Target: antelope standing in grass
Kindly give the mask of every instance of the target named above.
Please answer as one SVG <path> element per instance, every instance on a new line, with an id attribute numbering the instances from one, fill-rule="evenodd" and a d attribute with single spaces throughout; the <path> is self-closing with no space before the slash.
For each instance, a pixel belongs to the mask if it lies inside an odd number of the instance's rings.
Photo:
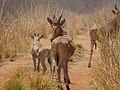
<path id="1" fill-rule="evenodd" d="M 53 19 L 50 19 L 48 16 L 47 19 L 51 26 L 53 31 L 52 32 L 52 36 L 50 40 L 51 40 L 51 54 L 53 62 L 53 73 L 55 73 L 55 71 L 57 71 L 58 78 L 57 78 L 60 83 L 61 81 L 61 75 L 60 77 L 61 68 L 63 69 L 64 73 L 64 79 L 66 83 L 66 86 L 67 90 L 70 90 L 69 85 L 70 81 L 68 73 L 68 62 L 72 55 L 73 55 L 75 48 L 73 45 L 72 38 L 68 33 L 64 31 L 62 27 L 65 23 L 65 19 L 61 20 L 63 15 L 63 9 L 59 17 L 57 18 L 55 14 L 55 8 L 54 10 Z M 57 68 L 55 68 L 56 66 Z M 54 69 L 58 69 L 56 70 Z"/>
<path id="2" fill-rule="evenodd" d="M 40 43 L 40 39 L 44 36 L 43 35 L 41 36 L 38 34 L 34 33 L 34 36 L 30 35 L 33 40 L 31 51 L 31 53 L 34 65 L 34 71 L 36 71 L 36 69 L 39 73 L 40 69 L 39 71 L 40 66 L 40 62 L 41 62 L 43 70 L 43 73 L 44 75 L 47 69 L 45 65 L 45 59 L 48 58 L 48 64 L 49 62 L 51 69 L 51 73 L 52 71 L 51 63 L 50 56 L 50 49 L 42 47 Z M 36 59 L 38 59 L 38 63 L 36 66 L 37 61 L 36 63 Z"/>
<path id="3" fill-rule="evenodd" d="M 90 32 L 91 44 L 91 51 L 90 58 L 88 66 L 90 69 L 91 65 L 91 61 L 93 53 L 93 49 L 95 46 L 95 50 L 97 46 L 96 41 L 99 41 L 100 43 L 99 30 L 104 29 L 104 30 L 107 28 L 105 28 L 107 25 L 108 28 L 107 27 L 108 31 L 107 33 L 106 31 L 107 35 L 106 33 L 108 41 L 110 37 L 110 39 L 112 39 L 116 37 L 117 35 L 118 37 L 120 26 L 120 11 L 117 7 L 117 5 L 115 5 L 115 10 L 112 10 L 112 12 L 116 17 L 111 20 L 111 21 L 107 23 L 106 22 L 106 26 L 101 27 L 102 26 L 98 27 L 97 26 L 92 28 L 91 28 Z"/>

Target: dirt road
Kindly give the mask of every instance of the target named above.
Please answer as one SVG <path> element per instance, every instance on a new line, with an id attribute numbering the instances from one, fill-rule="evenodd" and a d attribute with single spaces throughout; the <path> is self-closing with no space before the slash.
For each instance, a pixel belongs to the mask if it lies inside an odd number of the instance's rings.
<path id="1" fill-rule="evenodd" d="M 92 90 L 91 83 L 91 77 L 92 73 L 91 68 L 89 68 L 87 67 L 89 58 L 90 48 L 90 44 L 89 35 L 80 35 L 82 36 L 78 36 L 76 41 L 80 42 L 84 48 L 85 49 L 84 56 L 83 56 L 79 58 L 78 56 L 77 60 L 75 60 L 74 64 L 70 65 L 69 72 L 70 77 L 72 84 L 70 84 L 70 86 L 71 90 Z M 2 63 L 1 65 L 0 63 L 0 90 L 2 90 L 2 88 L 4 81 L 7 78 L 5 77 L 9 77 L 9 74 L 8 73 L 13 70 L 17 67 L 21 66 L 29 69 L 33 70 L 33 65 L 30 54 L 29 54 L 25 56 L 21 58 L 22 57 L 18 58 L 17 59 L 15 62 L 10 62 L 10 61 Z M 97 51 L 96 53 L 95 51 L 94 57 L 93 55 L 93 59 L 97 58 L 99 56 Z"/>
<path id="2" fill-rule="evenodd" d="M 91 68 L 89 68 L 87 67 L 89 59 L 89 55 L 90 51 L 89 53 L 90 49 L 90 45 L 89 36 L 84 37 L 86 36 L 79 36 L 77 40 L 78 40 L 78 42 L 82 43 L 83 48 L 87 51 L 84 52 L 84 56 L 83 56 L 79 58 L 78 59 L 76 63 L 76 66 L 75 64 L 71 70 L 70 68 L 70 72 L 68 73 L 70 73 L 70 77 L 72 84 L 70 86 L 71 90 L 92 90 L 90 83 L 91 85 L 91 76 L 92 72 L 91 74 Z"/>

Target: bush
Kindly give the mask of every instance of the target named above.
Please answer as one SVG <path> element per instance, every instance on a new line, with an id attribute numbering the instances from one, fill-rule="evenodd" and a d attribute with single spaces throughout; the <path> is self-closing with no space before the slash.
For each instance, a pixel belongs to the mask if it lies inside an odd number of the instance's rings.
<path id="1" fill-rule="evenodd" d="M 21 67 L 16 69 L 12 72 L 10 72 L 10 75 L 5 82 L 4 86 L 4 90 L 58 90 L 58 83 L 54 82 L 52 79 L 47 76 L 43 76 L 43 75 L 39 73 L 40 74 L 35 74 L 29 71 L 24 68 Z"/>

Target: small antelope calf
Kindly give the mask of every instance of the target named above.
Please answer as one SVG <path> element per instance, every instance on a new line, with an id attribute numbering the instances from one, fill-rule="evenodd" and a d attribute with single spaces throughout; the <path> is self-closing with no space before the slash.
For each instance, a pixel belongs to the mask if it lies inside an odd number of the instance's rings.
<path id="1" fill-rule="evenodd" d="M 95 45 L 95 49 L 97 46 L 96 41 L 100 41 L 99 42 L 101 41 L 99 35 L 101 34 L 99 32 L 102 28 L 103 30 L 108 29 L 108 32 L 104 32 L 107 34 L 105 34 L 107 38 L 105 39 L 110 40 L 111 38 L 111 40 L 115 38 L 117 37 L 115 36 L 118 36 L 120 32 L 119 33 L 120 25 L 120 11 L 117 7 L 117 5 L 115 5 L 115 10 L 112 10 L 112 12 L 115 16 L 115 18 L 113 18 L 110 22 L 106 23 L 106 26 L 96 26 L 92 27 L 90 31 L 91 45 L 91 51 L 90 58 L 88 66 L 90 69 L 91 65 L 91 61 L 93 53 L 93 49 Z M 108 26 L 107 27 L 107 28 L 104 27 Z"/>
<path id="2" fill-rule="evenodd" d="M 45 65 L 45 59 L 48 58 L 48 63 L 50 64 L 51 70 L 52 71 L 51 63 L 50 56 L 50 49 L 42 47 L 39 41 L 40 41 L 40 40 L 43 36 L 44 35 L 40 36 L 39 34 L 34 33 L 34 36 L 30 35 L 33 40 L 31 51 L 31 53 L 34 65 L 34 71 L 36 71 L 36 69 L 39 73 L 40 63 L 41 62 L 43 70 L 43 73 L 44 75 L 47 69 Z M 36 67 L 36 59 L 38 59 L 38 63 Z"/>

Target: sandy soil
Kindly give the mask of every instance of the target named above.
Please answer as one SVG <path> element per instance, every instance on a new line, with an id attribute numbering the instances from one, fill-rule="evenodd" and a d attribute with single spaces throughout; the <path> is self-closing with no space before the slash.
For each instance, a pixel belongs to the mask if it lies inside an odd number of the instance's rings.
<path id="1" fill-rule="evenodd" d="M 82 43 L 83 48 L 84 46 L 85 51 L 83 56 L 81 58 L 81 55 L 79 59 L 78 57 L 76 61 L 75 59 L 75 62 L 70 64 L 69 73 L 70 78 L 71 82 L 70 86 L 71 90 L 92 90 L 92 86 L 91 84 L 92 76 L 91 78 L 92 72 L 92 68 L 89 68 L 87 67 L 89 59 L 90 47 L 90 42 L 89 35 L 81 35 L 77 37 L 76 42 L 78 42 Z M 9 77 L 9 74 L 8 73 L 13 70 L 17 67 L 21 66 L 29 69 L 33 70 L 33 65 L 32 61 L 31 56 L 29 53 L 28 55 L 26 55 L 22 57 L 17 58 L 16 61 L 12 62 L 8 61 L 1 64 L 0 65 L 0 90 L 2 90 L 3 84 L 6 79 L 6 77 Z M 98 50 L 94 52 L 93 58 L 93 62 L 98 58 L 99 54 Z"/>

